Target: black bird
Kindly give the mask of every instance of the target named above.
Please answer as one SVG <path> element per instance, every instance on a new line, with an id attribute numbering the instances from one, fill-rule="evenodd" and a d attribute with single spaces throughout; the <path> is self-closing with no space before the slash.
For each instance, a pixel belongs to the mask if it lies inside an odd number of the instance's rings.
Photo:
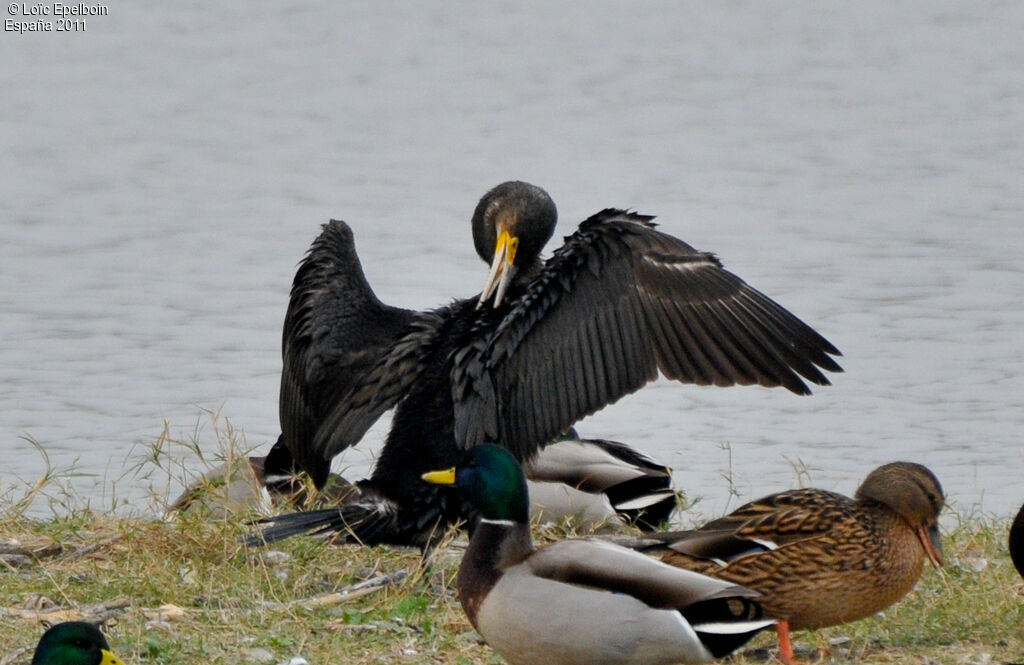
<path id="1" fill-rule="evenodd" d="M 1024 505 L 1018 512 L 1013 522 L 1009 531 L 1008 546 L 1012 561 L 1019 574 L 1024 578 Z"/>
<path id="2" fill-rule="evenodd" d="M 426 545 L 438 527 L 475 514 L 469 505 L 418 480 L 422 473 L 455 464 L 461 451 L 487 441 L 498 441 L 523 462 L 581 418 L 633 392 L 658 375 L 694 384 L 782 386 L 799 395 L 811 393 L 803 380 L 826 386 L 829 382 L 819 369 L 843 371 L 832 357 L 840 352 L 808 325 L 722 267 L 718 259 L 656 229 L 650 216 L 608 208 L 588 218 L 545 263 L 538 256 L 556 228 L 556 206 L 544 189 L 515 180 L 498 185 L 481 198 L 471 219 L 475 249 L 492 268 L 481 296 L 421 312 L 386 306 L 375 297 L 360 267 L 350 227 L 336 219 L 325 225 L 295 275 L 284 327 L 280 414 L 283 436 L 297 464 L 320 486 L 327 479 L 331 458 L 358 441 L 383 412 L 396 405 L 392 426 L 371 478 L 359 483 L 363 498 L 340 508 L 279 516 L 261 536 L 269 541 L 304 532 L 340 532 L 359 542 Z"/>

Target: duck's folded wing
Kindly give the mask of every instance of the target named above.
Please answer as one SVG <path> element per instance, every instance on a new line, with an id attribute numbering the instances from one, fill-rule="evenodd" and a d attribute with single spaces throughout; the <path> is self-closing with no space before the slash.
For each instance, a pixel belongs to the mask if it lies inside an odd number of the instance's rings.
<path id="1" fill-rule="evenodd" d="M 707 523 L 694 533 L 703 534 L 710 540 L 713 533 L 723 537 L 729 534 L 737 538 L 750 541 L 769 542 L 777 547 L 830 534 L 840 524 L 856 521 L 853 515 L 854 504 L 849 498 L 837 493 L 818 489 L 799 489 L 771 495 L 746 504 L 730 514 Z"/>
<path id="2" fill-rule="evenodd" d="M 499 441 L 524 458 L 581 418 L 636 390 L 661 373 L 670 379 L 703 385 L 745 385 L 782 386 L 800 395 L 810 392 L 804 380 L 823 385 L 830 383 L 820 370 L 842 371 L 831 356 L 840 354 L 831 343 L 783 307 L 726 270 L 712 254 L 697 251 L 683 241 L 655 230 L 648 217 L 611 208 L 589 219 L 554 254 L 493 333 L 477 341 L 454 360 L 453 382 L 457 441 L 467 447 L 486 440 Z"/>
<path id="3" fill-rule="evenodd" d="M 666 466 L 624 443 L 601 439 L 561 439 L 545 446 L 523 466 L 530 480 L 562 483 L 587 492 L 602 492 L 615 485 L 646 476 L 665 478 L 667 487 L 671 472 Z"/>
<path id="4" fill-rule="evenodd" d="M 331 220 L 314 242 L 295 275 L 283 332 L 283 364 L 279 408 L 284 441 L 300 466 L 316 478 L 328 468 L 330 459 L 343 449 L 357 442 L 382 413 L 393 405 L 417 375 L 422 346 L 428 343 L 437 316 L 388 306 L 379 301 L 367 282 L 356 253 L 351 229 L 343 221 Z"/>
<path id="5" fill-rule="evenodd" d="M 532 574 L 551 580 L 627 594 L 657 609 L 684 608 L 699 602 L 728 597 L 748 598 L 758 596 L 755 592 L 738 585 L 667 565 L 637 552 L 596 540 L 566 540 L 553 543 L 535 552 L 527 561 Z"/>

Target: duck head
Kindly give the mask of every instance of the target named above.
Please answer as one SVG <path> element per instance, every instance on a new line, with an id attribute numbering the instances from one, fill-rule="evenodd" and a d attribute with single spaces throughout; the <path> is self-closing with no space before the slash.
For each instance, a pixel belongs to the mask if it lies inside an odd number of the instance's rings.
<path id="1" fill-rule="evenodd" d="M 481 444 L 466 452 L 455 467 L 423 474 L 422 478 L 428 482 L 444 485 L 454 485 L 465 500 L 474 506 L 485 520 L 519 523 L 528 522 L 529 499 L 525 477 L 517 460 L 504 448 L 491 444 Z"/>
<path id="2" fill-rule="evenodd" d="M 938 528 L 938 518 L 944 503 L 943 490 L 936 476 L 923 465 L 907 462 L 896 462 L 884 465 L 872 471 L 858 489 L 856 495 L 857 500 L 870 500 L 883 504 L 902 517 L 916 533 L 927 556 L 935 568 L 941 567 L 943 561 L 942 550 Z"/>
<path id="3" fill-rule="evenodd" d="M 106 639 L 95 624 L 79 621 L 58 623 L 44 633 L 37 646 L 32 661 L 32 665 L 123 665 L 122 661 L 111 652 Z"/>

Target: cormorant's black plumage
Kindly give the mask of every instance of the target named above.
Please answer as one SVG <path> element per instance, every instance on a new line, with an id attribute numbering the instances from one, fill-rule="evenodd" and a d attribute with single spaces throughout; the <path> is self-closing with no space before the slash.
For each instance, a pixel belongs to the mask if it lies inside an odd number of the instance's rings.
<path id="1" fill-rule="evenodd" d="M 1011 526 L 1009 533 L 1008 546 L 1012 561 L 1019 574 L 1024 578 L 1024 505 L 1018 512 Z"/>
<path id="2" fill-rule="evenodd" d="M 523 461 L 580 419 L 636 390 L 659 374 L 693 384 L 782 386 L 797 394 L 809 394 L 805 381 L 828 385 L 820 369 L 838 372 L 837 349 L 805 323 L 728 271 L 714 257 L 656 229 L 651 217 L 609 208 L 584 221 L 543 264 L 538 255 L 554 230 L 557 212 L 546 192 L 528 183 L 510 182 L 495 187 L 480 200 L 471 223 L 479 256 L 493 265 L 483 296 L 422 313 L 383 305 L 369 288 L 356 255 L 351 230 L 340 220 L 326 224 L 296 274 L 284 329 L 280 412 L 283 435 L 298 465 L 319 484 L 326 478 L 331 458 L 357 441 L 386 409 L 397 406 L 390 432 L 371 478 L 360 483 L 366 500 L 322 513 L 322 518 L 281 516 L 263 533 L 269 540 L 318 527 L 345 529 L 361 541 L 424 544 L 438 523 L 468 516 L 467 507 L 420 480 L 421 473 L 455 464 L 460 452 L 485 441 L 498 441 Z"/>

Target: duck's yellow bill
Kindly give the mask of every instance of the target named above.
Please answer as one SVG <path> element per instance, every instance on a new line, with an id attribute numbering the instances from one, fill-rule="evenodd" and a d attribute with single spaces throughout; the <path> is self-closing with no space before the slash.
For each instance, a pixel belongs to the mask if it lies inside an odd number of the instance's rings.
<path id="1" fill-rule="evenodd" d="M 515 257 L 519 242 L 518 236 L 512 236 L 507 230 L 501 230 L 497 239 L 489 275 L 480 296 L 477 307 L 478 309 L 492 294 L 496 292 L 494 306 L 499 306 L 510 283 L 516 271 L 515 264 Z"/>
<path id="2" fill-rule="evenodd" d="M 118 658 L 115 654 L 108 650 L 104 649 L 100 651 L 102 655 L 101 665 L 124 665 L 123 661 Z"/>
<path id="3" fill-rule="evenodd" d="M 422 474 L 421 478 L 430 483 L 442 485 L 454 485 L 456 481 L 455 467 L 447 469 L 429 472 Z"/>

